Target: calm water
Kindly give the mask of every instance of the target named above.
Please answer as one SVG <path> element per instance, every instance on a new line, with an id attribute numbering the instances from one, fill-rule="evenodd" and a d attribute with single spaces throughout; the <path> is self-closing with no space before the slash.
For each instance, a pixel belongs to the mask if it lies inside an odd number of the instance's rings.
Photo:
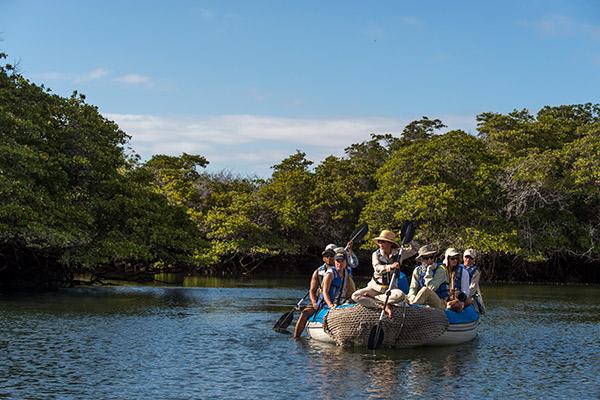
<path id="1" fill-rule="evenodd" d="M 365 349 L 344 350 L 305 339 L 298 341 L 270 330 L 276 319 L 304 294 L 303 282 L 253 282 L 201 281 L 193 282 L 211 287 L 118 287 L 70 289 L 48 294 L 0 295 L 0 398 L 29 399 L 69 398 L 135 399 L 278 398 L 325 399 L 356 398 L 539 398 L 549 396 L 557 398 L 600 398 L 600 288 L 515 287 L 484 288 L 489 313 L 483 319 L 479 337 L 473 342 L 453 347 L 371 352 Z"/>

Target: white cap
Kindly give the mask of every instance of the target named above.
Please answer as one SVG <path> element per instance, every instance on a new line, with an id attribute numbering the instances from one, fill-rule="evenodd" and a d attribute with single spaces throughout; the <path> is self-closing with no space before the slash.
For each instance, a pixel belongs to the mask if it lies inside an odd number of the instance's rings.
<path id="1" fill-rule="evenodd" d="M 473 258 L 477 257 L 476 256 L 476 251 L 473 249 L 468 249 L 464 252 L 463 256 L 469 256 Z"/>

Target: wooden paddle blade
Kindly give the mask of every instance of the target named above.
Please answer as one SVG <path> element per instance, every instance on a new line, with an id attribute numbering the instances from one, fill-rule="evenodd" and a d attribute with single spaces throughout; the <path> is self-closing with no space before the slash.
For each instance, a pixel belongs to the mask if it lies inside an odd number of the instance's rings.
<path id="1" fill-rule="evenodd" d="M 368 231 L 368 225 L 367 223 L 363 223 L 353 232 L 350 241 L 356 243 L 362 240 L 367 233 Z"/>
<path id="2" fill-rule="evenodd" d="M 287 328 L 290 324 L 291 323 L 293 318 L 294 310 L 292 310 L 282 315 L 276 323 L 273 328 L 274 330 L 278 331 L 287 329 Z"/>
<path id="3" fill-rule="evenodd" d="M 381 324 L 377 324 L 370 330 L 367 346 L 369 350 L 374 350 L 381 346 L 383 342 L 384 338 L 384 334 L 383 330 L 380 325 Z"/>

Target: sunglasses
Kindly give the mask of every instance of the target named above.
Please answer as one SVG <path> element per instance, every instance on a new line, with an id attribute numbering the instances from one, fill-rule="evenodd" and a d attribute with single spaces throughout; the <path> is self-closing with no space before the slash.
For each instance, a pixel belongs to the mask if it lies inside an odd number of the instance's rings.
<path id="1" fill-rule="evenodd" d="M 473 257 L 469 255 L 465 255 L 467 256 L 464 256 L 464 258 L 471 259 L 473 259 Z"/>
<path id="2" fill-rule="evenodd" d="M 427 260 L 434 259 L 434 256 L 422 256 L 423 261 L 424 260 Z"/>
<path id="3" fill-rule="evenodd" d="M 450 260 L 457 260 L 460 258 L 457 256 L 453 256 L 448 258 Z"/>

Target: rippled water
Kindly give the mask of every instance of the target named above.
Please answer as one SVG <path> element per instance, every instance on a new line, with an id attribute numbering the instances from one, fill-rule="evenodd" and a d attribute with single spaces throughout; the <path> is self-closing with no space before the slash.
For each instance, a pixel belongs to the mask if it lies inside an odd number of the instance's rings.
<path id="1" fill-rule="evenodd" d="M 484 288 L 489 312 L 483 319 L 478 339 L 460 346 L 372 352 L 365 349 L 342 349 L 305 339 L 297 341 L 271 330 L 273 323 L 304 294 L 303 282 L 289 283 L 283 288 L 275 288 L 276 282 L 246 282 L 242 284 L 213 280 L 210 287 L 121 287 L 69 289 L 47 294 L 0 295 L 0 398 L 30 399 L 65 398 L 156 399 L 213 398 L 247 399 L 266 398 L 470 398 L 538 398 L 550 396 L 557 398 L 600 398 L 600 288 L 528 287 Z"/>

